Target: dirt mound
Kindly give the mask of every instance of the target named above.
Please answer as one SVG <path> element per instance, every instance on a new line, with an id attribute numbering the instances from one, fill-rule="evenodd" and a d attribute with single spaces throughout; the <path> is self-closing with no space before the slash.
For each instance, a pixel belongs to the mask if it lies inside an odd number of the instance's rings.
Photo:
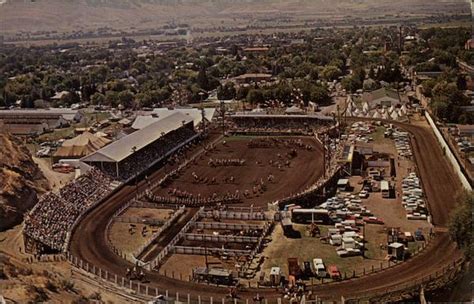
<path id="1" fill-rule="evenodd" d="M 36 164 L 34 163 L 28 150 L 21 140 L 5 134 L 0 133 L 0 231 L 5 230 L 21 222 L 24 213 L 32 207 L 37 201 L 37 195 L 46 191 L 49 187 L 46 180 Z"/>

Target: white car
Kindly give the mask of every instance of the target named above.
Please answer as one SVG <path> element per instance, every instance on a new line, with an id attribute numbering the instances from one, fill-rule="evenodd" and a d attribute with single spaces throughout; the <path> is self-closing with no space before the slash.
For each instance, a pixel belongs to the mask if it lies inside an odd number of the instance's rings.
<path id="1" fill-rule="evenodd" d="M 369 195 L 368 191 L 364 190 L 363 190 L 357 195 L 361 198 L 368 198 L 369 196 Z"/>

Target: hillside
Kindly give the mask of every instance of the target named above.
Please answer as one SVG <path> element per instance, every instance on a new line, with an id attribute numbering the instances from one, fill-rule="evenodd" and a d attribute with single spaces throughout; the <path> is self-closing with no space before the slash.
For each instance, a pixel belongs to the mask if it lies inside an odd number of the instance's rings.
<path id="1" fill-rule="evenodd" d="M 39 169 L 32 159 L 27 149 L 19 139 L 13 138 L 5 134 L 0 133 L 0 227 L 0 231 L 7 229 L 21 222 L 24 213 L 32 207 L 37 201 L 37 193 L 41 193 L 45 191 L 47 187 L 47 182 Z"/>
<path id="2" fill-rule="evenodd" d="M 55 31 L 59 32 L 68 31 L 83 31 L 105 27 L 110 27 L 116 29 L 133 29 L 154 28 L 169 22 L 181 22 L 190 24 L 194 26 L 225 26 L 234 18 L 243 25 L 248 24 L 248 18 L 254 16 L 274 17 L 280 14 L 296 16 L 313 17 L 335 15 L 349 15 L 353 16 L 371 14 L 372 16 L 402 13 L 407 14 L 454 13 L 465 13 L 470 10 L 466 1 L 458 0 L 402 0 L 398 1 L 380 0 L 4 0 L 5 4 L 0 4 L 0 32 L 10 34 L 25 31 Z"/>

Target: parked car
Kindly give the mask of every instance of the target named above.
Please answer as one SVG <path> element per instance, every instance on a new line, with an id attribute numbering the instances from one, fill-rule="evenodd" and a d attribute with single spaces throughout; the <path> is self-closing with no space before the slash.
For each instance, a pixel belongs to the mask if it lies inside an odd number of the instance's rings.
<path id="1" fill-rule="evenodd" d="M 365 198 L 364 199 L 369 197 L 369 192 L 365 190 L 363 190 L 361 191 L 360 192 L 358 196 L 361 198 Z"/>
<path id="2" fill-rule="evenodd" d="M 418 241 L 423 241 L 425 239 L 423 233 L 421 229 L 417 229 L 415 232 L 415 240 Z"/>
<path id="3" fill-rule="evenodd" d="M 385 222 L 381 219 L 376 217 L 368 217 L 364 218 L 364 221 L 369 224 L 376 224 L 383 225 L 384 223 Z"/>
<path id="4" fill-rule="evenodd" d="M 337 266 L 335 265 L 331 265 L 329 266 L 328 267 L 328 272 L 331 279 L 336 280 L 340 280 L 342 278 L 341 275 L 341 274 Z"/>
<path id="5" fill-rule="evenodd" d="M 313 276 L 313 272 L 311 268 L 311 263 L 309 261 L 305 261 L 304 263 L 303 261 L 303 273 L 306 278 L 312 277 Z"/>
<path id="6" fill-rule="evenodd" d="M 325 278 L 327 277 L 327 273 L 326 268 L 322 259 L 318 258 L 317 258 L 313 259 L 314 274 L 319 278 Z"/>

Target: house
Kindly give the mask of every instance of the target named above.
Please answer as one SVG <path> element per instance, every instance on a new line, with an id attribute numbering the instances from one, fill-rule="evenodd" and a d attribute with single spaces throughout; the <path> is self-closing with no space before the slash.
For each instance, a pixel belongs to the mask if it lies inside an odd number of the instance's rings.
<path id="1" fill-rule="evenodd" d="M 249 48 L 245 48 L 241 51 L 246 54 L 264 54 L 268 52 L 269 50 L 269 48 L 267 47 L 247 47 Z"/>
<path id="2" fill-rule="evenodd" d="M 385 107 L 389 108 L 393 106 L 395 107 L 402 104 L 400 95 L 397 91 L 387 88 L 381 88 L 371 92 L 367 92 L 363 94 L 361 98 L 363 104 L 367 103 L 371 109 L 381 107 Z"/>
<path id="3" fill-rule="evenodd" d="M 474 135 L 474 125 L 463 125 L 457 124 L 459 125 L 456 125 L 458 131 L 458 135 L 461 137 L 473 137 Z"/>
<path id="4" fill-rule="evenodd" d="M 243 74 L 238 76 L 234 78 L 234 82 L 237 84 L 249 84 L 254 83 L 267 82 L 271 81 L 272 77 L 272 75 L 271 74 L 259 73 L 246 73 L 248 74 Z"/>

